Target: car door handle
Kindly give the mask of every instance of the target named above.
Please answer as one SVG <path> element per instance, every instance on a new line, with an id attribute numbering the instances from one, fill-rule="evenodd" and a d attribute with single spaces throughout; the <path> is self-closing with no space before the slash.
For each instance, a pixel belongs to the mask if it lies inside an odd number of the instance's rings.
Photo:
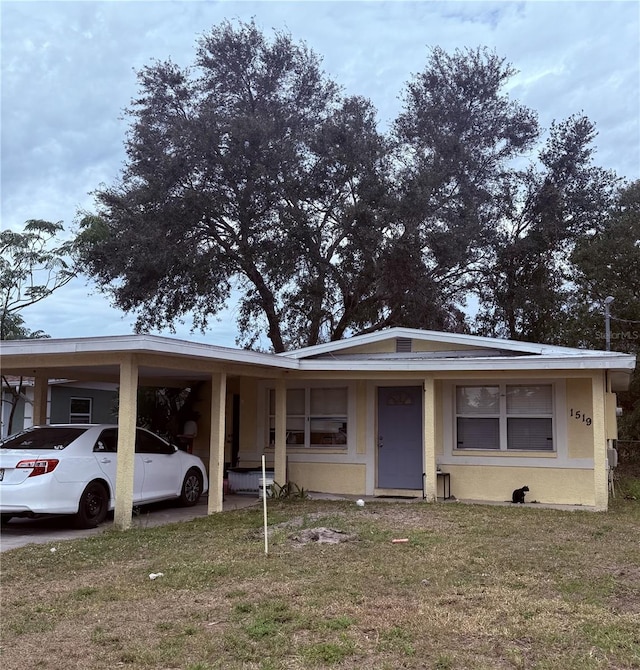
<path id="1" fill-rule="evenodd" d="M 101 460 L 100 458 L 100 463 L 106 464 L 111 463 L 111 459 L 107 458 L 102 458 Z"/>
<path id="2" fill-rule="evenodd" d="M 146 458 L 142 460 L 146 463 L 152 463 L 153 461 L 154 460 L 150 458 Z"/>

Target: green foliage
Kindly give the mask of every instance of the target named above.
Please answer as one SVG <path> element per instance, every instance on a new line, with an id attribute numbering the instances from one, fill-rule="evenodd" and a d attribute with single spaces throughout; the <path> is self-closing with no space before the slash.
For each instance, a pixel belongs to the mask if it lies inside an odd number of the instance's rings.
<path id="1" fill-rule="evenodd" d="M 97 213 L 83 218 L 76 245 L 85 266 L 103 290 L 111 293 L 118 308 L 138 313 L 137 329 L 169 327 L 187 313 L 194 316 L 194 327 L 203 329 L 229 298 L 232 285 L 239 288 L 238 324 L 241 344 L 254 346 L 262 332 L 267 334 L 275 351 L 339 339 L 352 332 L 367 332 L 394 325 L 462 331 L 468 328 L 460 305 L 493 251 L 497 222 L 504 217 L 518 184 L 510 162 L 528 153 L 539 136 L 536 114 L 502 92 L 515 70 L 501 58 L 485 49 L 458 51 L 451 55 L 432 48 L 425 69 L 406 85 L 403 110 L 386 137 L 377 130 L 376 109 L 362 96 L 342 97 L 336 84 L 321 71 L 318 58 L 308 47 L 277 31 L 269 41 L 254 23 L 223 23 L 201 37 L 192 69 L 182 69 L 168 61 L 147 66 L 139 72 L 140 92 L 128 111 L 132 124 L 126 144 L 128 161 L 121 184 L 97 191 Z M 547 161 L 554 165 L 559 161 L 550 150 Z"/>
<path id="2" fill-rule="evenodd" d="M 482 307 L 477 322 L 478 329 L 484 334 L 538 342 L 568 344 L 567 335 L 573 320 L 571 305 L 575 290 L 571 283 L 574 278 L 574 270 L 566 260 L 589 232 L 597 228 L 607 212 L 618 181 L 614 173 L 595 167 L 592 161 L 595 127 L 585 116 L 576 115 L 560 123 L 552 123 L 546 143 L 539 153 L 537 165 L 533 164 L 524 173 L 513 173 L 508 186 L 508 208 L 503 212 L 491 253 L 491 259 L 483 273 L 479 295 Z"/>
<path id="3" fill-rule="evenodd" d="M 283 486 L 275 482 L 268 488 L 268 497 L 279 500 L 303 500 L 308 498 L 308 494 L 305 489 L 292 482 L 286 482 Z"/>
<path id="4" fill-rule="evenodd" d="M 74 248 L 85 268 L 120 309 L 137 313 L 137 330 L 170 328 L 186 315 L 202 331 L 231 297 L 238 302 L 238 344 L 254 348 L 265 333 L 276 352 L 397 325 L 481 334 L 560 344 L 602 346 L 602 299 L 615 296 L 614 335 L 619 341 L 639 317 L 638 185 L 630 185 L 617 197 L 618 176 L 593 164 L 595 125 L 581 113 L 553 123 L 544 137 L 535 113 L 506 93 L 516 69 L 490 49 L 429 50 L 424 69 L 411 77 L 402 93 L 402 109 L 386 134 L 378 130 L 377 112 L 369 100 L 357 95 L 347 97 L 321 67 L 320 58 L 304 44 L 277 30 L 269 39 L 254 23 L 225 21 L 200 37 L 191 68 L 166 61 L 154 62 L 138 71 L 139 92 L 127 111 L 131 124 L 126 140 L 127 162 L 120 182 L 96 191 L 96 213 L 83 215 Z M 462 309 L 472 294 L 481 306 L 474 324 L 468 321 Z"/>
<path id="5" fill-rule="evenodd" d="M 606 213 L 590 232 L 578 241 L 571 258 L 575 271 L 573 277 L 574 295 L 569 304 L 573 321 L 565 336 L 571 344 L 601 349 L 605 347 L 604 299 L 608 296 L 615 298 L 610 307 L 610 345 L 612 350 L 640 354 L 640 246 L 640 180 L 621 186 Z M 618 404 L 624 409 L 619 423 L 620 440 L 640 440 L 640 375 L 637 368 L 632 378 L 629 391 L 618 394 Z"/>
<path id="6" fill-rule="evenodd" d="M 622 476 L 616 483 L 616 495 L 618 495 L 625 499 L 629 500 L 640 501 L 640 478 L 626 476 Z"/>
<path id="7" fill-rule="evenodd" d="M 3 340 L 34 339 L 45 339 L 51 337 L 41 330 L 32 331 L 26 326 L 23 318 L 18 314 L 14 312 L 5 315 L 3 326 Z"/>
<path id="8" fill-rule="evenodd" d="M 369 193 L 376 192 L 378 142 L 367 103 L 358 99 L 340 101 L 336 84 L 322 73 L 317 55 L 280 32 L 269 42 L 253 23 L 236 25 L 225 22 L 200 39 L 193 68 L 182 70 L 170 62 L 156 63 L 139 71 L 140 94 L 128 111 L 133 121 L 127 145 L 128 163 L 123 182 L 115 188 L 98 190 L 99 213 L 82 220 L 80 254 L 98 283 L 113 294 L 116 304 L 124 310 L 139 310 L 138 329 L 167 327 L 187 312 L 195 313 L 194 327 L 205 328 L 209 318 L 221 309 L 235 282 L 240 289 L 239 323 L 247 343 L 252 344 L 264 323 L 276 352 L 302 337 L 297 326 L 302 314 L 313 319 L 317 330 L 326 322 L 328 303 L 322 283 L 335 280 L 333 266 L 347 237 L 357 234 L 356 217 L 367 217 Z"/>
<path id="9" fill-rule="evenodd" d="M 25 223 L 23 232 L 4 230 L 0 232 L 0 340 L 38 339 L 50 337 L 42 330 L 32 331 L 27 327 L 19 311 L 46 298 L 54 291 L 67 283 L 74 277 L 75 273 L 66 256 L 71 252 L 71 245 L 67 243 L 56 247 L 57 238 L 63 231 L 62 223 L 55 223 L 39 220 L 30 220 Z M 21 399 L 25 400 L 22 377 L 17 384 L 10 384 L 7 378 L 2 376 L 2 386 L 10 396 L 10 408 L 6 431 L 10 434 L 14 431 L 14 419 L 18 404 Z"/>
<path id="10" fill-rule="evenodd" d="M 0 339 L 17 339 L 27 337 L 43 337 L 42 331 L 32 333 L 24 327 L 24 321 L 15 313 L 46 298 L 54 291 L 68 283 L 75 275 L 75 271 L 68 257 L 72 250 L 71 243 L 60 243 L 58 237 L 63 233 L 64 229 L 61 223 L 53 223 L 41 220 L 30 220 L 25 223 L 23 232 L 4 230 L 0 232 Z"/>

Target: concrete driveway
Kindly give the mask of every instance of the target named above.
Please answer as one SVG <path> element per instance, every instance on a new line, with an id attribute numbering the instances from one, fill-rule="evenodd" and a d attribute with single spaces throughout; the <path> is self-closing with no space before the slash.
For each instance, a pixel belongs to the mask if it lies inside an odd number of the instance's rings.
<path id="1" fill-rule="evenodd" d="M 74 528 L 72 518 L 67 516 L 58 516 L 34 519 L 15 518 L 0 529 L 0 551 L 6 551 L 31 544 L 46 544 L 64 540 L 70 540 L 97 535 L 113 527 L 112 514 L 109 519 L 95 529 L 78 530 Z M 133 527 L 149 527 L 185 521 L 207 515 L 207 500 L 205 496 L 195 507 L 177 507 L 169 503 L 161 503 L 143 506 L 133 520 Z M 255 495 L 226 495 L 223 510 L 225 512 L 257 505 L 261 502 Z"/>

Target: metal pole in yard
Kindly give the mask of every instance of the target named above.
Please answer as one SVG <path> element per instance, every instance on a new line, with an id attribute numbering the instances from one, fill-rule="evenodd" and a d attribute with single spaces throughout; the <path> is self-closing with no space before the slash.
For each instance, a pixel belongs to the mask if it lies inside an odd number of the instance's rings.
<path id="1" fill-rule="evenodd" d="M 266 471 L 266 467 L 265 456 L 263 453 L 262 458 L 262 489 L 263 509 L 264 531 L 264 537 L 265 555 L 268 555 L 268 543 L 267 520 L 267 492 Z"/>

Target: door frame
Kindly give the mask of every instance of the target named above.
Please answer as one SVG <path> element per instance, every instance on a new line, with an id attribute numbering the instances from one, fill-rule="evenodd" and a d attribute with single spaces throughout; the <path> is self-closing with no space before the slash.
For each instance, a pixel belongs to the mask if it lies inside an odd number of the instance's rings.
<path id="1" fill-rule="evenodd" d="M 414 382 L 418 380 L 408 380 L 391 383 L 376 383 L 374 389 L 375 425 L 374 445 L 375 455 L 374 461 L 375 465 L 374 486 L 375 495 L 424 495 L 425 456 L 424 451 L 424 384 Z M 380 405 L 381 389 L 406 388 L 414 389 L 419 400 L 419 425 L 418 432 L 421 476 L 420 485 L 414 488 L 397 488 L 383 487 L 379 486 L 380 466 L 379 444 L 380 440 Z"/>

